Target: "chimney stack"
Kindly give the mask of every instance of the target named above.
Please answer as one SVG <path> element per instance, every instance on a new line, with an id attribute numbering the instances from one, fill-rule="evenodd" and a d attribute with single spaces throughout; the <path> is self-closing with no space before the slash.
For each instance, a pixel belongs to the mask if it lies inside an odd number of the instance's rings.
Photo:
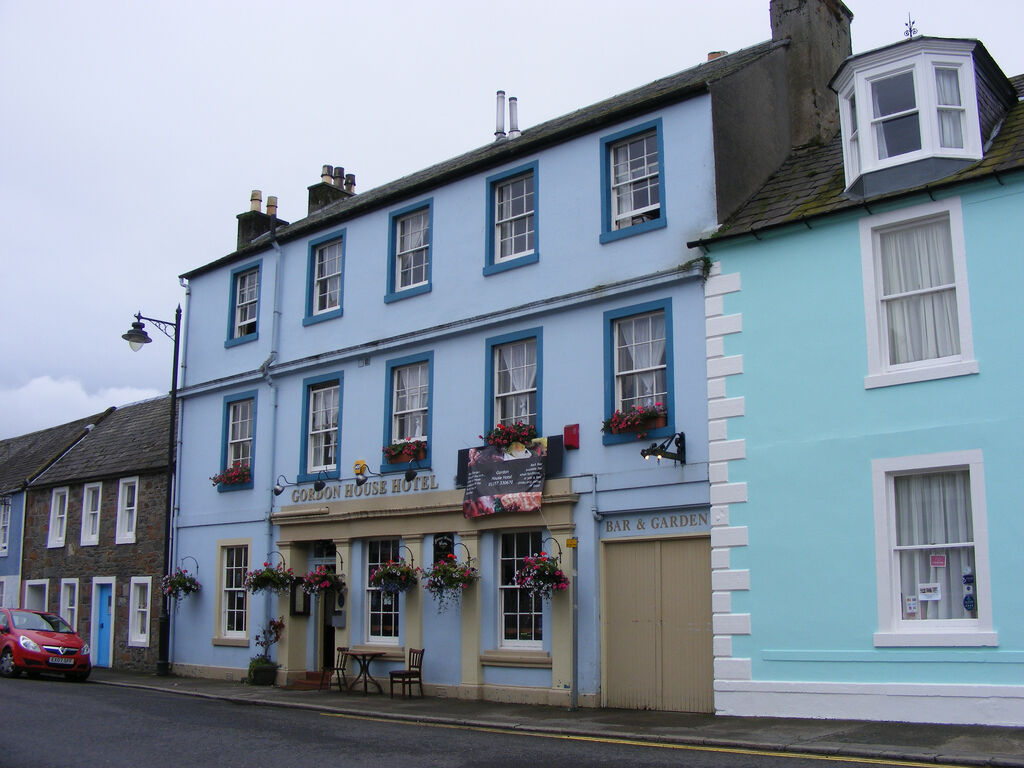
<path id="1" fill-rule="evenodd" d="M 506 136 L 504 127 L 505 115 L 505 94 L 504 90 L 498 90 L 496 96 L 496 129 L 494 135 L 496 141 Z"/>
<path id="2" fill-rule="evenodd" d="M 709 62 L 721 57 L 727 54 L 727 51 L 715 51 L 707 53 L 707 61 Z"/>
<path id="3" fill-rule="evenodd" d="M 266 213 L 262 211 L 262 191 L 253 189 L 250 196 L 250 207 L 248 211 L 237 215 L 238 227 L 236 250 L 240 250 L 251 244 L 254 240 L 271 231 L 272 224 L 276 220 L 276 224 L 287 225 L 288 222 L 277 218 L 278 201 L 276 196 L 268 196 Z"/>
<path id="4" fill-rule="evenodd" d="M 776 41 L 788 39 L 787 65 L 791 142 L 792 146 L 827 141 L 839 129 L 838 101 L 828 84 L 840 65 L 852 52 L 850 25 L 853 15 L 841 0 L 770 0 L 772 39 Z"/>
<path id="5" fill-rule="evenodd" d="M 509 115 L 509 132 L 508 136 L 510 139 L 520 136 L 520 132 L 518 128 L 518 106 L 516 97 L 509 97 L 508 103 Z"/>
<path id="6" fill-rule="evenodd" d="M 346 174 L 343 166 L 322 165 L 321 179 L 318 183 L 308 187 L 308 216 L 338 200 L 345 199 L 354 195 L 355 179 L 354 174 Z"/>

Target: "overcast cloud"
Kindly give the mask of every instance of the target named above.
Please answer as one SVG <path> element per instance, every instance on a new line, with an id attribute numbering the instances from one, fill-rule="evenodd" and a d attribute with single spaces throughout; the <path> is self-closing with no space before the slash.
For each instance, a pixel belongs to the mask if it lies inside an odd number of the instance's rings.
<path id="1" fill-rule="evenodd" d="M 520 127 L 527 127 L 704 61 L 709 50 L 737 50 L 770 38 L 768 0 L 666 1 L 519 0 L 513 5 L 465 1 L 399 2 L 108 0 L 73 2 L 0 0 L 0 132 L 0 200 L 5 232 L 0 244 L 5 289 L 0 306 L 0 439 L 42 428 L 168 391 L 171 343 L 150 326 L 153 343 L 134 355 L 120 338 L 137 312 L 169 320 L 184 294 L 176 276 L 234 250 L 237 214 L 247 209 L 251 188 L 280 198 L 279 216 L 292 222 L 305 215 L 306 187 L 318 181 L 322 164 L 343 165 L 362 192 L 493 140 L 495 91 L 500 88 L 519 99 Z M 901 40 L 909 10 L 920 34 L 980 38 L 1008 76 L 1024 72 L 1021 38 L 1024 4 L 1016 0 L 912 0 L 902 5 L 876 0 L 850 0 L 855 53 Z"/>

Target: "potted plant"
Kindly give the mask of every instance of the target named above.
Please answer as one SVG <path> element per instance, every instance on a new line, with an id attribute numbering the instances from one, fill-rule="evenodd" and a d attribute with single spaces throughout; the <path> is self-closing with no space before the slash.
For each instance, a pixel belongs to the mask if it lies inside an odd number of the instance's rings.
<path id="1" fill-rule="evenodd" d="M 277 664 L 269 658 L 270 648 L 279 641 L 284 631 L 285 624 L 283 616 L 278 619 L 270 619 L 265 630 L 255 636 L 255 644 L 262 649 L 260 653 L 252 657 L 249 664 L 249 682 L 255 685 L 272 685 L 276 676 Z"/>
<path id="2" fill-rule="evenodd" d="M 264 562 L 262 568 L 247 572 L 244 581 L 244 587 L 249 591 L 254 594 L 264 591 L 275 593 L 280 593 L 289 591 L 293 582 L 296 580 L 292 569 L 284 567 L 283 561 L 272 567 L 269 562 Z"/>
<path id="3" fill-rule="evenodd" d="M 516 585 L 527 589 L 536 596 L 549 600 L 555 591 L 564 591 L 568 588 L 569 580 L 560 567 L 559 561 L 548 556 L 544 551 L 538 555 L 523 557 L 523 567 L 515 574 Z"/>
<path id="4" fill-rule="evenodd" d="M 369 579 L 370 585 L 378 588 L 383 592 L 389 594 L 404 592 L 417 584 L 418 580 L 416 570 L 402 559 L 397 561 L 389 561 L 372 572 Z"/>
<path id="5" fill-rule="evenodd" d="M 479 570 L 472 565 L 472 559 L 460 563 L 453 554 L 449 554 L 444 558 L 437 561 L 430 568 L 420 571 L 425 580 L 423 585 L 425 589 L 438 603 L 439 611 L 445 611 L 449 605 L 460 601 L 462 592 L 479 578 Z"/>
<path id="6" fill-rule="evenodd" d="M 393 464 L 425 459 L 427 446 L 426 441 L 413 439 L 395 442 L 382 448 L 383 453 L 387 462 Z"/>
<path id="7" fill-rule="evenodd" d="M 667 426 L 667 409 L 662 403 L 657 402 L 652 405 L 635 405 L 623 411 L 617 410 L 608 418 L 603 421 L 602 431 L 617 434 L 625 432 L 634 432 L 641 433 L 646 430 Z M 642 433 L 637 435 L 642 438 Z"/>
<path id="8" fill-rule="evenodd" d="M 192 575 L 186 570 L 180 568 L 176 568 L 173 574 L 163 576 L 161 584 L 161 588 L 164 595 L 169 597 L 176 601 L 185 596 L 199 591 L 201 586 L 196 577 Z"/>
<path id="9" fill-rule="evenodd" d="M 226 486 L 250 483 L 252 479 L 250 468 L 248 464 L 236 464 L 209 478 L 214 486 Z"/>
<path id="10" fill-rule="evenodd" d="M 527 445 L 538 438 L 538 434 L 534 425 L 522 422 L 516 422 L 512 424 L 499 424 L 480 437 L 489 445 L 502 448 L 507 451 L 515 444 Z"/>
<path id="11" fill-rule="evenodd" d="M 343 591 L 345 587 L 345 583 L 343 577 L 329 570 L 323 565 L 319 565 L 308 573 L 302 579 L 302 585 L 303 591 L 310 595 L 315 595 L 330 591 Z"/>

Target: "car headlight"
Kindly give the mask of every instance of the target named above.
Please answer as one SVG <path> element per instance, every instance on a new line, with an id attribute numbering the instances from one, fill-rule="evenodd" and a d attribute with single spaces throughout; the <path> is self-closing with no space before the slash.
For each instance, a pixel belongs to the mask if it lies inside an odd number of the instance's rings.
<path id="1" fill-rule="evenodd" d="M 89 655 L 90 651 L 90 647 L 87 643 L 83 643 L 80 651 L 80 655 Z"/>
<path id="2" fill-rule="evenodd" d="M 34 652 L 40 652 L 40 646 L 30 638 L 22 634 L 19 638 L 19 644 L 27 650 Z"/>

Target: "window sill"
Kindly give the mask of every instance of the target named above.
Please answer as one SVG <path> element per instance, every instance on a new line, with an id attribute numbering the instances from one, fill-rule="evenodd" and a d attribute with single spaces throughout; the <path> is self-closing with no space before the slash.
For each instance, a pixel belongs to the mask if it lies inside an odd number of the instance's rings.
<path id="1" fill-rule="evenodd" d="M 480 664 L 488 666 L 537 668 L 551 668 L 553 664 L 549 652 L 539 650 L 535 651 L 524 649 L 493 649 L 483 652 L 480 656 Z"/>
<path id="2" fill-rule="evenodd" d="M 244 490 L 249 490 L 253 488 L 253 482 L 249 482 L 247 483 L 221 484 L 217 484 L 217 493 L 226 493 Z"/>
<path id="3" fill-rule="evenodd" d="M 426 284 L 420 285 L 387 293 L 384 297 L 384 303 L 390 303 L 426 293 L 430 292 L 432 288 L 431 284 Z"/>
<path id="4" fill-rule="evenodd" d="M 47 542 L 47 548 L 51 549 L 64 548 L 64 542 Z"/>
<path id="5" fill-rule="evenodd" d="M 249 647 L 250 643 L 249 638 L 236 638 L 214 637 L 211 640 L 211 644 L 215 646 L 236 647 Z"/>
<path id="6" fill-rule="evenodd" d="M 870 389 L 926 381 L 976 374 L 980 371 L 977 360 L 964 360 L 949 363 L 917 368 L 913 368 L 867 375 L 864 380 L 864 389 Z"/>
<path id="7" fill-rule="evenodd" d="M 343 316 L 343 309 L 341 308 L 314 315 L 304 317 L 302 321 L 302 326 L 309 326 L 339 317 Z"/>
<path id="8" fill-rule="evenodd" d="M 598 241 L 603 244 L 666 227 L 667 225 L 667 219 L 663 214 L 660 218 L 639 224 L 616 230 L 607 230 L 601 233 Z"/>
<path id="9" fill-rule="evenodd" d="M 533 253 L 496 262 L 488 263 L 483 269 L 483 275 L 487 276 L 507 271 L 539 262 L 539 253 L 535 251 Z"/>
<path id="10" fill-rule="evenodd" d="M 963 630 L 957 631 L 942 630 L 930 632 L 878 632 L 874 634 L 874 647 L 963 647 L 998 646 L 998 633 L 993 631 L 971 630 Z"/>
<path id="11" fill-rule="evenodd" d="M 224 347 L 229 348 L 257 340 L 258 338 L 258 332 L 255 333 L 236 338 L 228 339 L 224 342 Z"/>
<path id="12" fill-rule="evenodd" d="M 147 648 L 150 646 L 148 638 L 144 639 L 129 639 L 127 646 L 137 648 Z"/>
<path id="13" fill-rule="evenodd" d="M 136 537 L 121 537 L 115 539 L 115 545 L 136 544 Z"/>

